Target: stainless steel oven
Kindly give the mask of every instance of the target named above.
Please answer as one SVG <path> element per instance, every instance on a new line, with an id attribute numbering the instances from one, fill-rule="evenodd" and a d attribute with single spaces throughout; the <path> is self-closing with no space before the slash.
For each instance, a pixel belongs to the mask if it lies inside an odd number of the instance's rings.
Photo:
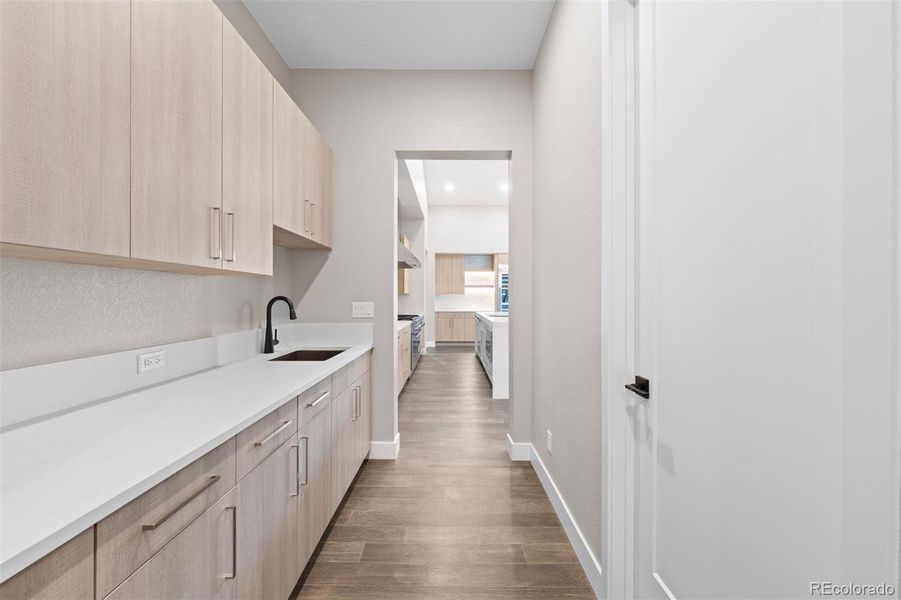
<path id="1" fill-rule="evenodd" d="M 422 351 L 422 337 L 424 326 L 424 317 L 421 315 L 412 315 L 405 314 L 397 316 L 399 320 L 407 320 L 411 321 L 411 371 L 415 371 L 418 364 L 419 358 Z"/>

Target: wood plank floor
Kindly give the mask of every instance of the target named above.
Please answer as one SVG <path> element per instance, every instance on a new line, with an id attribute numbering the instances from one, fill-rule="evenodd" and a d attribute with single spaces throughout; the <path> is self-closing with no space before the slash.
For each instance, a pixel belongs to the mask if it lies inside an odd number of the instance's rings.
<path id="1" fill-rule="evenodd" d="M 508 401 L 492 401 L 488 379 L 470 348 L 433 351 L 421 358 L 418 369 L 399 399 L 400 457 L 395 461 L 366 461 L 305 576 L 299 599 L 429 600 L 586 599 L 595 597 L 531 464 L 509 462 L 505 447 L 508 418 Z"/>

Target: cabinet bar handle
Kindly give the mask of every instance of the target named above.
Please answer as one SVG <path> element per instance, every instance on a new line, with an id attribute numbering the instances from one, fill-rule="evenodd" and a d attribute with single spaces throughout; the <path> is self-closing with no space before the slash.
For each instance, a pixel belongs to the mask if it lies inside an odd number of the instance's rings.
<path id="1" fill-rule="evenodd" d="M 231 224 L 230 229 L 230 258 L 224 258 L 228 262 L 236 262 L 235 235 L 235 213 L 229 211 L 226 215 L 227 223 L 229 220 Z"/>
<path id="2" fill-rule="evenodd" d="M 216 475 L 209 476 L 207 480 L 199 489 L 156 522 L 151 524 L 142 524 L 142 530 L 147 531 L 152 531 L 159 527 L 188 504 L 217 482 L 220 478 L 220 474 L 214 474 Z"/>
<path id="3" fill-rule="evenodd" d="M 295 477 L 295 481 L 294 492 L 289 494 L 290 497 L 294 497 L 299 496 L 300 486 L 300 446 L 297 444 L 293 444 L 289 447 L 296 450 L 296 460 Z"/>
<path id="4" fill-rule="evenodd" d="M 357 419 L 356 403 L 357 395 L 357 389 L 355 386 L 352 390 L 352 421 L 356 421 Z"/>
<path id="5" fill-rule="evenodd" d="M 308 485 L 308 472 L 309 440 L 307 436 L 300 438 L 303 440 L 304 454 L 304 460 L 303 481 L 298 483 L 300 486 L 304 486 Z"/>
<path id="6" fill-rule="evenodd" d="M 226 510 L 232 510 L 232 525 L 233 529 L 232 544 L 232 570 L 231 574 L 225 575 L 224 579 L 233 579 L 236 577 L 237 565 L 237 509 L 235 505 L 225 506 Z"/>
<path id="7" fill-rule="evenodd" d="M 311 403 L 309 403 L 305 406 L 308 408 L 312 408 L 319 404 L 322 401 L 327 397 L 329 396 L 330 392 L 326 391 L 327 392 L 323 392 L 320 396 L 318 396 L 316 400 Z"/>
<path id="8" fill-rule="evenodd" d="M 316 225 L 316 219 L 315 210 L 316 204 L 312 202 L 310 203 L 311 209 L 310 211 L 311 215 L 311 225 L 310 234 L 315 237 L 317 234 L 318 228 L 313 228 L 314 225 Z"/>
<path id="9" fill-rule="evenodd" d="M 254 447 L 260 447 L 264 445 L 274 438 L 278 434 L 289 426 L 292 422 L 292 420 L 286 420 L 288 421 L 283 421 L 281 425 L 261 441 L 254 442 Z"/>
<path id="10" fill-rule="evenodd" d="M 210 237 L 210 257 L 214 259 L 221 259 L 222 254 L 221 243 L 221 209 L 217 207 L 212 207 L 211 214 Z"/>
<path id="11" fill-rule="evenodd" d="M 308 200 L 304 200 L 304 222 L 305 232 L 309 237 L 311 234 L 310 227 L 312 219 L 311 213 L 308 209 L 309 206 L 311 206 L 311 202 Z"/>

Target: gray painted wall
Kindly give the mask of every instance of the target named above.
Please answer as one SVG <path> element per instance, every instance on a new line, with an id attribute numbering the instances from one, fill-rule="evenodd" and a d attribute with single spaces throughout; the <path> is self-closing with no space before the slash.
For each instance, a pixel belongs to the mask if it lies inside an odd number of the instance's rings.
<path id="1" fill-rule="evenodd" d="M 600 299 L 601 163 L 601 14 L 600 3 L 562 0 L 555 6 L 533 73 L 534 134 L 533 243 L 534 286 L 533 299 L 533 415 L 531 439 L 596 556 L 601 556 L 601 472 L 602 462 L 600 385 L 601 345 Z M 546 430 L 553 431 L 553 455 L 546 451 Z"/>
<path id="2" fill-rule="evenodd" d="M 294 288 L 293 273 L 296 267 L 303 271 L 307 262 L 324 257 L 276 248 L 273 277 L 243 276 L 199 276 L 4 258 L 0 259 L 0 370 L 9 369 L 196 338 L 257 327 L 264 316 L 265 302 L 274 294 L 290 294 Z M 292 88 L 291 71 L 240 0 L 216 0 L 217 5 L 289 93 Z M 275 311 L 280 320 L 287 317 L 287 310 L 281 306 Z"/>
<path id="3" fill-rule="evenodd" d="M 352 301 L 366 300 L 375 302 L 373 377 L 373 438 L 378 441 L 393 441 L 396 430 L 394 309 L 396 301 L 396 262 L 397 221 L 395 195 L 395 152 L 399 150 L 512 150 L 511 245 L 511 302 L 513 349 L 513 430 L 518 442 L 529 439 L 529 398 L 531 297 L 531 209 L 532 113 L 530 72 L 523 71 L 417 71 L 301 70 L 295 72 L 295 98 L 334 148 L 334 249 L 326 265 L 307 264 L 297 275 L 295 295 L 304 297 L 299 310 L 315 321 L 350 321 Z"/>

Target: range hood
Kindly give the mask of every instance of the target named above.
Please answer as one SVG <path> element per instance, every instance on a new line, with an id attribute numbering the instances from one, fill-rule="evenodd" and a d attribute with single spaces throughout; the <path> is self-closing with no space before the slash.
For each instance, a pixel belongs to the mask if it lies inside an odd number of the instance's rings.
<path id="1" fill-rule="evenodd" d="M 397 255 L 398 257 L 398 268 L 421 268 L 421 263 L 409 249 L 399 242 L 398 243 Z"/>

